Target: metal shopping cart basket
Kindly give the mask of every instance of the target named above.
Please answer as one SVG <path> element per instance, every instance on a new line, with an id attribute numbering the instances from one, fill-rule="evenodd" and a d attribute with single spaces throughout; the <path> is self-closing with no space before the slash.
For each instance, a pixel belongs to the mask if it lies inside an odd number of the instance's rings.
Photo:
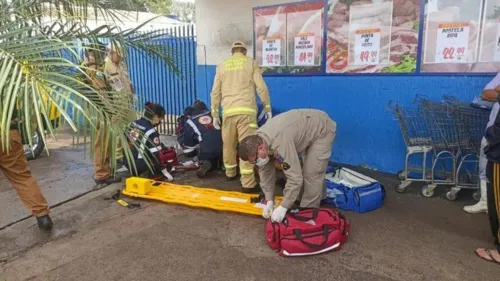
<path id="1" fill-rule="evenodd" d="M 422 112 L 424 118 L 434 151 L 433 161 L 431 171 L 430 183 L 422 188 L 422 195 L 426 197 L 433 197 L 437 185 L 456 185 L 456 173 L 457 162 L 460 155 L 461 140 L 464 140 L 465 130 L 459 129 L 457 122 L 453 116 L 453 107 L 446 103 L 435 102 L 425 98 L 418 96 L 415 102 Z"/>
<path id="2" fill-rule="evenodd" d="M 395 118 L 398 122 L 406 146 L 405 169 L 397 174 L 401 182 L 396 188 L 396 191 L 400 193 L 405 192 L 406 188 L 413 182 L 428 182 L 430 177 L 430 172 L 427 166 L 427 157 L 429 152 L 433 151 L 431 139 L 429 135 L 422 111 L 418 107 L 403 106 L 393 101 L 391 101 L 387 107 L 393 112 Z M 421 155 L 422 161 L 418 164 L 410 164 L 410 158 L 414 155 Z"/>
<path id="3" fill-rule="evenodd" d="M 460 154 L 458 160 L 458 165 L 455 174 L 455 185 L 446 194 L 447 200 L 456 200 L 459 192 L 463 189 L 470 189 L 479 190 L 479 160 L 481 145 L 481 141 L 483 137 L 489 117 L 490 112 L 487 110 L 473 107 L 468 104 L 462 103 L 451 97 L 444 96 L 444 102 L 452 107 L 452 115 L 457 125 L 457 130 L 461 138 L 459 143 L 460 147 Z M 472 196 L 479 201 L 480 192 L 476 192 Z"/>

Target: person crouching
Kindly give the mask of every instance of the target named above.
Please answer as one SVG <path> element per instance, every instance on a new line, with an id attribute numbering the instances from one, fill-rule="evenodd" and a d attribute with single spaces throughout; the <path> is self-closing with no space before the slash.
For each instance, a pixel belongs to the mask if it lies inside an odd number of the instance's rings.
<path id="1" fill-rule="evenodd" d="M 166 113 L 165 109 L 159 104 L 147 102 L 143 117 L 131 123 L 128 135 L 129 143 L 131 148 L 133 159 L 135 163 L 135 167 L 129 163 L 128 158 L 125 162 L 125 165 L 133 176 L 139 176 L 150 172 L 150 177 L 157 175 L 161 173 L 170 180 L 172 179 L 166 168 L 162 165 L 159 159 L 159 154 L 162 149 L 162 145 L 160 141 L 160 136 L 156 129 L 156 127 L 160 125 Z"/>
<path id="2" fill-rule="evenodd" d="M 213 126 L 213 117 L 203 102 L 197 101 L 189 111 L 190 113 L 185 123 L 183 131 L 183 140 L 185 147 L 195 147 L 199 144 L 198 160 L 202 163 L 197 173 L 197 177 L 202 178 L 215 167 L 222 157 L 222 136 L 220 131 Z"/>

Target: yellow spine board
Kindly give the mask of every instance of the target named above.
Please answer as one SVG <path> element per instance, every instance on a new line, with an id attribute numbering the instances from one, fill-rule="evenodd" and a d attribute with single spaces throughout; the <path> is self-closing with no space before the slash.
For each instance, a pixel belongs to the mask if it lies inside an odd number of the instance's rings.
<path id="1" fill-rule="evenodd" d="M 197 208 L 206 208 L 221 211 L 226 211 L 254 215 L 262 215 L 262 211 L 265 206 L 261 203 L 252 203 L 252 199 L 258 198 L 258 195 L 245 194 L 239 192 L 223 191 L 215 189 L 202 188 L 184 185 L 180 185 L 166 182 L 158 182 L 142 178 L 131 177 L 126 180 L 126 186 L 122 193 L 127 196 L 145 199 L 156 200 L 168 203 L 185 205 Z M 282 197 L 275 197 L 275 204 L 279 204 L 282 200 Z"/>

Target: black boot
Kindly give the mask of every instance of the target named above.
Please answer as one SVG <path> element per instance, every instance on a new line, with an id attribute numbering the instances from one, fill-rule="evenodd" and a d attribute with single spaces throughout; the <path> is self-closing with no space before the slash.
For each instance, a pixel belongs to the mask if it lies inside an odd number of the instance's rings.
<path id="1" fill-rule="evenodd" d="M 211 162 L 209 161 L 203 161 L 201 166 L 198 170 L 196 174 L 198 178 L 204 178 L 209 171 L 211 170 L 212 166 Z"/>
<path id="2" fill-rule="evenodd" d="M 52 228 L 53 227 L 53 223 L 51 219 L 47 214 L 46 216 L 38 217 L 37 218 L 37 223 L 39 228 L 44 231 L 50 231 Z"/>
<path id="3" fill-rule="evenodd" d="M 234 177 L 228 177 L 226 174 L 226 180 L 229 181 L 233 181 L 237 179 L 238 177 L 238 175 L 232 176 Z"/>
<path id="4" fill-rule="evenodd" d="M 115 183 L 119 183 L 121 182 L 121 178 L 117 178 L 109 177 L 108 178 L 101 180 L 95 180 L 96 184 L 101 185 L 110 185 Z"/>
<path id="5" fill-rule="evenodd" d="M 255 187 L 251 188 L 242 188 L 242 193 L 249 194 L 258 194 L 262 192 L 261 188 L 259 184 L 258 183 Z"/>

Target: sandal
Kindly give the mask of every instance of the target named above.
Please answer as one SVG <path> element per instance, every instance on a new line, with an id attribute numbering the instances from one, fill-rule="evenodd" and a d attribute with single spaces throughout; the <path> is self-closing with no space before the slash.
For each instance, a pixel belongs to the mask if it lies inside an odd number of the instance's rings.
<path id="1" fill-rule="evenodd" d="M 497 263 L 500 264 L 500 252 L 497 250 L 489 250 L 482 248 L 480 248 L 476 250 L 476 254 L 481 258 L 488 261 L 492 261 Z"/>

